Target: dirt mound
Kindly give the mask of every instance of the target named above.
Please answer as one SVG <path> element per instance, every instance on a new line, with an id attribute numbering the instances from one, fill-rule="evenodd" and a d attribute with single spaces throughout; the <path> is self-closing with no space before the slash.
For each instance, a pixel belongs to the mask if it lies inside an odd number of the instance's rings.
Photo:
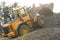
<path id="1" fill-rule="evenodd" d="M 53 3 L 49 4 L 43 4 L 38 7 L 35 7 L 31 9 L 31 13 L 35 14 L 36 13 L 40 13 L 38 14 L 46 16 L 53 15 Z M 51 7 L 50 8 L 50 6 L 51 6 Z"/>
<path id="2" fill-rule="evenodd" d="M 59 36 L 60 38 L 60 28 L 43 28 L 45 29 L 40 29 L 28 34 L 29 35 L 25 35 L 21 37 L 15 38 L 17 39 L 11 39 L 14 40 L 60 40 Z"/>

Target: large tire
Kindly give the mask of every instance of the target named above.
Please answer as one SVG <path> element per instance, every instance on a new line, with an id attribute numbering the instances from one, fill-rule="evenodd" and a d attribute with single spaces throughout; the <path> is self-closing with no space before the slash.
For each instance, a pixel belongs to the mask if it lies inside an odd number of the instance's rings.
<path id="1" fill-rule="evenodd" d="M 30 31 L 29 27 L 25 25 L 21 25 L 19 29 L 19 31 L 18 31 L 20 36 L 24 35 L 30 32 Z"/>
<path id="2" fill-rule="evenodd" d="M 38 17 L 37 20 L 37 22 L 39 26 L 43 26 L 45 22 L 44 17 Z"/>

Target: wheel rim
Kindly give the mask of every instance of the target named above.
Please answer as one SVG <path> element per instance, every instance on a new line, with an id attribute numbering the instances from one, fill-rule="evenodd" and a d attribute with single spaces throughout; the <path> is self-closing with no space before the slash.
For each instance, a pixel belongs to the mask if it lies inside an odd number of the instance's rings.
<path id="1" fill-rule="evenodd" d="M 40 24 L 43 25 L 44 24 L 44 20 L 42 19 L 40 19 Z"/>
<path id="2" fill-rule="evenodd" d="M 26 35 L 28 32 L 28 30 L 26 29 L 22 29 L 22 35 Z"/>

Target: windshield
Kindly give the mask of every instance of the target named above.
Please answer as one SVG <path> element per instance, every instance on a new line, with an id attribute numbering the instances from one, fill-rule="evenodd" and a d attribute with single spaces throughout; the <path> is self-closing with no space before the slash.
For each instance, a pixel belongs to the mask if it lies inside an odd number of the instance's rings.
<path id="1" fill-rule="evenodd" d="M 24 9 L 21 9 L 20 11 L 22 15 L 22 17 L 25 17 L 26 15 L 26 13 Z"/>

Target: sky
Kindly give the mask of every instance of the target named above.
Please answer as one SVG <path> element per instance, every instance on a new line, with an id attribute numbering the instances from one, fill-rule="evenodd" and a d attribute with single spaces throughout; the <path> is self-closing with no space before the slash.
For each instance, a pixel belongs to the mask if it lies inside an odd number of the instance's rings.
<path id="1" fill-rule="evenodd" d="M 53 12 L 57 12 L 56 13 L 60 12 L 60 1 L 58 0 L 0 0 L 0 3 L 4 1 L 5 1 L 7 6 L 8 5 L 15 3 L 13 2 L 18 2 L 20 6 L 33 6 L 31 5 L 35 3 L 36 6 L 39 6 L 39 4 L 46 4 L 54 2 L 52 3 L 54 3 L 54 7 Z"/>

